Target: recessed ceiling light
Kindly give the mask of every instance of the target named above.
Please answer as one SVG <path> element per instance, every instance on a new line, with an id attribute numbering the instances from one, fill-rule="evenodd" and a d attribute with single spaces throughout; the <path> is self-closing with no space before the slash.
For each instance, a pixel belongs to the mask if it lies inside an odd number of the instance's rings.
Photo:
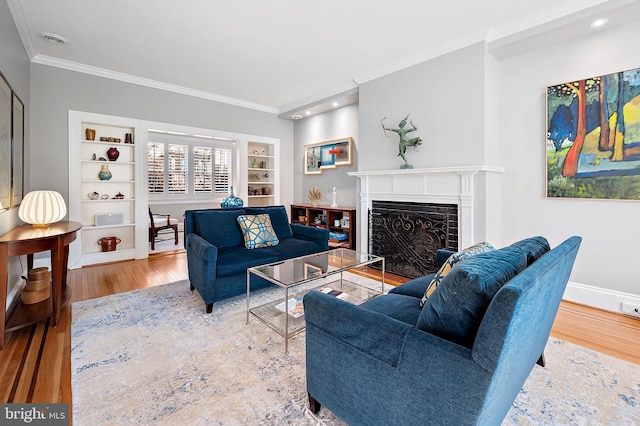
<path id="1" fill-rule="evenodd" d="M 304 118 L 302 117 L 304 116 L 297 114 L 295 114 L 291 116 L 292 119 L 297 120 Z"/>
<path id="2" fill-rule="evenodd" d="M 339 106 L 338 102 L 333 102 L 332 106 L 335 107 Z"/>
<path id="3" fill-rule="evenodd" d="M 55 44 L 63 44 L 67 43 L 67 39 L 61 36 L 55 34 L 44 32 L 40 32 L 40 37 L 49 42 Z"/>
<path id="4" fill-rule="evenodd" d="M 311 111 L 306 111 L 305 113 L 307 116 L 311 114 Z"/>
<path id="5" fill-rule="evenodd" d="M 604 18 L 600 18 L 602 19 L 598 19 L 592 22 L 590 26 L 593 28 L 598 28 L 604 26 L 607 22 L 608 24 L 608 19 Z"/>

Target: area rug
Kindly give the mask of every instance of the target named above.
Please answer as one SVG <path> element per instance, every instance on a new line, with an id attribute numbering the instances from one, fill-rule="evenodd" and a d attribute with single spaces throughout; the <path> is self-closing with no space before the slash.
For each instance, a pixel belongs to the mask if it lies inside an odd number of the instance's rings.
<path id="1" fill-rule="evenodd" d="M 284 354 L 284 339 L 253 317 L 246 325 L 246 297 L 240 296 L 216 303 L 212 314 L 205 314 L 204 304 L 197 294 L 190 291 L 188 281 L 175 283 L 74 303 L 72 307 L 72 377 L 73 421 L 75 425 L 129 424 L 314 425 L 341 425 L 345 424 L 324 407 L 316 416 L 308 410 L 305 387 L 304 332 L 289 341 L 289 354 Z M 569 425 L 640 424 L 640 366 L 626 362 L 557 340 L 550 340 L 546 348 L 547 368 L 535 367 L 503 424 L 512 425 L 563 424 Z M 283 292 L 280 288 L 261 290 L 252 296 L 252 304 L 274 300 Z M 373 281 L 357 276 L 364 285 L 377 285 Z"/>

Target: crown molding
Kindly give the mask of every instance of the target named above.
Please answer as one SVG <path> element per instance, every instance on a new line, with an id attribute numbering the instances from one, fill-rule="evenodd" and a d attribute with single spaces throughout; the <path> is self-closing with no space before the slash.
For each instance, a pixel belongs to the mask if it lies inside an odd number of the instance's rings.
<path id="1" fill-rule="evenodd" d="M 207 92 L 171 84 L 123 73 L 118 72 L 65 60 L 37 54 L 32 58 L 32 62 L 40 64 L 92 75 L 157 89 L 200 98 L 246 108 L 274 114 L 279 114 L 276 108 Z"/>
<path id="2" fill-rule="evenodd" d="M 30 60 L 34 58 L 36 54 L 35 46 L 31 37 L 24 10 L 21 0 L 7 0 L 7 4 L 16 26 L 26 52 Z"/>

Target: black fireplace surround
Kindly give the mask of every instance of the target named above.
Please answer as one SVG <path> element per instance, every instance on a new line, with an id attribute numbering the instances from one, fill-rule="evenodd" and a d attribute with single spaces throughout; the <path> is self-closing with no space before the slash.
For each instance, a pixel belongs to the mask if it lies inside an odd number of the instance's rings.
<path id="1" fill-rule="evenodd" d="M 369 212 L 369 253 L 385 257 L 385 271 L 409 278 L 416 278 L 437 271 L 436 251 L 441 248 L 456 251 L 458 247 L 458 206 L 454 204 L 445 204 L 387 201 L 372 201 L 372 208 Z"/>

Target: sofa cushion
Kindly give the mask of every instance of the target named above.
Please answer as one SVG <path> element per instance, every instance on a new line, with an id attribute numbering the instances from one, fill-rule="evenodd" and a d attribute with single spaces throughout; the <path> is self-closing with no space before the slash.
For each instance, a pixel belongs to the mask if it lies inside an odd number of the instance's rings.
<path id="1" fill-rule="evenodd" d="M 507 247 L 502 249 L 473 256 L 455 265 L 428 299 L 424 306 L 416 324 L 417 328 L 470 348 L 473 344 L 476 334 L 485 312 L 494 296 L 501 287 L 527 267 L 527 255 L 520 247 Z"/>
<path id="2" fill-rule="evenodd" d="M 443 279 L 449 272 L 455 264 L 469 257 L 482 253 L 485 253 L 496 249 L 490 244 L 486 242 L 481 242 L 453 254 L 449 257 L 435 274 L 426 289 L 421 301 L 421 306 L 424 306 L 425 302 L 432 294 Z"/>
<path id="3" fill-rule="evenodd" d="M 323 251 L 323 248 L 316 242 L 295 238 L 281 239 L 278 245 L 264 248 L 274 254 L 278 259 L 283 260 L 315 253 Z"/>
<path id="4" fill-rule="evenodd" d="M 244 239 L 244 244 L 247 249 L 255 249 L 277 245 L 279 241 L 271 222 L 269 214 L 260 214 L 256 215 L 242 214 L 237 217 L 237 221 L 240 226 Z"/>
<path id="5" fill-rule="evenodd" d="M 418 298 L 418 299 L 422 298 L 425 293 L 427 287 L 435 274 L 429 274 L 412 280 L 391 289 L 389 293 L 406 295 Z"/>
<path id="6" fill-rule="evenodd" d="M 534 262 L 542 255 L 550 250 L 550 246 L 548 242 L 544 237 L 540 236 L 536 236 L 519 241 L 510 246 L 522 248 L 526 252 L 527 258 L 527 266 L 531 265 Z"/>
<path id="7" fill-rule="evenodd" d="M 239 246 L 229 247 L 218 249 L 216 268 L 216 275 L 219 277 L 229 276 L 239 274 L 245 274 L 247 268 L 261 265 L 277 261 L 279 259 L 274 254 L 264 249 L 257 250 L 247 249 L 242 245 Z"/>
<path id="8" fill-rule="evenodd" d="M 229 210 L 213 210 L 197 212 L 194 214 L 195 220 L 195 231 L 207 241 L 215 246 L 219 248 L 242 245 L 243 243 L 243 237 L 236 219 L 244 211 L 240 209 L 233 209 Z"/>
<path id="9" fill-rule="evenodd" d="M 292 237 L 293 235 L 286 210 L 284 206 L 269 206 L 267 207 L 249 207 L 245 210 L 247 214 L 269 214 L 273 228 L 274 228 L 277 235 L 280 240 Z"/>
<path id="10" fill-rule="evenodd" d="M 415 325 L 421 312 L 420 303 L 419 299 L 415 297 L 399 294 L 388 293 L 388 294 L 375 297 L 361 304 L 360 307 L 383 314 L 413 326 Z"/>

